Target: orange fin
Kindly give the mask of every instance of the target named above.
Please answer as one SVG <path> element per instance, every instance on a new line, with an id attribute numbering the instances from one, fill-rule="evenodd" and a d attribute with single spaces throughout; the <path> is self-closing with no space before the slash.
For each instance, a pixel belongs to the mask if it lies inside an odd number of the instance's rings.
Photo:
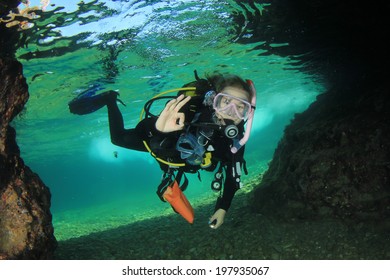
<path id="1" fill-rule="evenodd" d="M 169 186 L 168 186 L 166 190 L 163 195 L 163 198 L 170 203 L 174 210 L 190 223 L 193 224 L 194 218 L 194 211 L 191 205 L 181 190 L 176 180 Z"/>

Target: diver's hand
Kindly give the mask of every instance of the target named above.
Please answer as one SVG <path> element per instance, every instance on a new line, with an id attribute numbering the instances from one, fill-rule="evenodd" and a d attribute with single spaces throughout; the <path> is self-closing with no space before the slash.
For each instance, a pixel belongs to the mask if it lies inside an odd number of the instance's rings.
<path id="1" fill-rule="evenodd" d="M 168 102 L 158 118 L 156 124 L 156 128 L 158 131 L 166 133 L 181 130 L 185 127 L 184 126 L 185 117 L 184 113 L 178 111 L 192 98 L 189 96 L 184 99 L 184 95 L 180 95 L 179 97 Z"/>
<path id="2" fill-rule="evenodd" d="M 210 227 L 214 229 L 216 229 L 222 225 L 224 221 L 224 218 L 226 214 L 226 210 L 220 208 L 220 209 L 217 210 L 210 219 L 209 222 Z"/>

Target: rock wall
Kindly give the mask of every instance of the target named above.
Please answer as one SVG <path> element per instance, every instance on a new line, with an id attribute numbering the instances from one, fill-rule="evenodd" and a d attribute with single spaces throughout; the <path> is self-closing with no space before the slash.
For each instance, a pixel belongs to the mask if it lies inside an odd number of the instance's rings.
<path id="1" fill-rule="evenodd" d="M 50 191 L 35 173 L 28 168 L 20 157 L 19 149 L 15 140 L 15 130 L 9 124 L 16 115 L 21 111 L 28 99 L 28 87 L 22 72 L 22 64 L 12 59 L 0 58 L 0 164 L 0 259 L 47 259 L 52 257 L 57 242 L 53 234 L 52 217 L 50 211 Z"/>
<path id="2" fill-rule="evenodd" d="M 386 44 L 374 44 L 387 36 L 385 29 L 389 3 L 379 1 L 363 11 L 355 1 L 317 1 L 301 0 L 291 1 L 291 5 L 280 5 L 290 1 L 284 0 L 273 1 L 288 13 L 282 26 L 294 30 L 285 34 L 294 35 L 287 39 L 295 49 L 310 55 L 301 57 L 310 67 L 307 72 L 321 74 L 329 90 L 320 96 L 304 113 L 297 115 L 286 129 L 283 137 L 279 143 L 268 171 L 264 174 L 262 183 L 256 188 L 253 197 L 253 205 L 254 211 L 283 218 L 335 217 L 347 220 L 378 220 L 390 222 L 390 102 L 388 86 L 388 52 Z M 268 36 L 279 37 L 268 30 Z"/>
<path id="3" fill-rule="evenodd" d="M 276 150 L 269 168 L 254 195 L 254 208 L 258 212 L 285 218 L 303 218 L 320 216 L 337 217 L 362 220 L 370 219 L 381 220 L 390 218 L 390 98 L 387 94 L 386 87 L 374 86 L 371 90 L 363 89 L 360 95 L 346 98 L 340 98 L 340 90 L 331 91 L 318 97 L 317 101 L 305 112 L 296 116 L 292 123 L 285 129 L 285 133 Z"/>

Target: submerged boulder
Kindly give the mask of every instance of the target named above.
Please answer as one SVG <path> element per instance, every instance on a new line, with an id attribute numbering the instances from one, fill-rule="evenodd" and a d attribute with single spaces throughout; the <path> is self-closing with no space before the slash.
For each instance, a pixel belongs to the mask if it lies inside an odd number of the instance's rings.
<path id="1" fill-rule="evenodd" d="M 57 244 L 53 233 L 52 218 L 50 210 L 50 191 L 35 173 L 26 166 L 20 157 L 20 153 L 15 138 L 15 130 L 9 124 L 16 115 L 20 113 L 29 96 L 28 87 L 22 73 L 22 64 L 12 59 L 0 59 L 0 142 L 0 259 L 50 259 Z"/>

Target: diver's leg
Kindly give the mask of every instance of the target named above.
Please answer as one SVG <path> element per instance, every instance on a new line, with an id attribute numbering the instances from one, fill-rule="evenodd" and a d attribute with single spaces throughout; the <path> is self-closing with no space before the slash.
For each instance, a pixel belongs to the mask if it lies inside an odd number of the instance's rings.
<path id="1" fill-rule="evenodd" d="M 119 109 L 116 101 L 117 99 L 117 95 L 112 94 L 107 98 L 106 102 L 108 110 L 108 116 L 111 139 L 115 141 L 116 138 L 121 136 L 124 132 L 124 124 L 123 117 Z"/>
<path id="2" fill-rule="evenodd" d="M 137 129 L 124 129 L 124 122 L 123 117 L 118 107 L 117 102 L 117 94 L 111 94 L 107 99 L 108 116 L 111 141 L 115 145 L 130 149 L 141 151 L 147 151 L 142 141 L 142 137 Z"/>

